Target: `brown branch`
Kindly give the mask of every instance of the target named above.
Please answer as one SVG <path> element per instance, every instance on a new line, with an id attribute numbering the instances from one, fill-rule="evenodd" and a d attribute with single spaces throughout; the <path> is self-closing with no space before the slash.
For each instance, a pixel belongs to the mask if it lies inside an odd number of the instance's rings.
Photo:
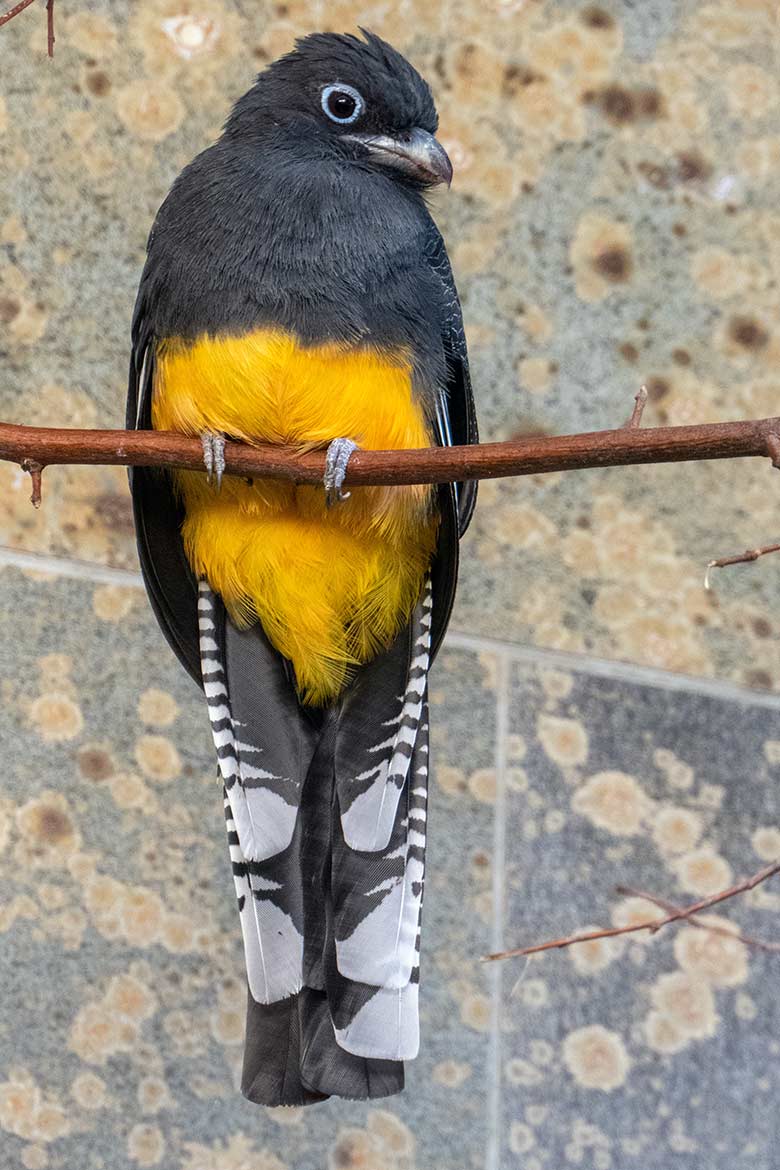
<path id="1" fill-rule="evenodd" d="M 54 46 L 55 42 L 54 25 L 54 0 L 46 0 L 47 24 L 47 50 L 49 58 L 53 57 Z M 0 27 L 7 23 L 21 13 L 33 3 L 33 0 L 20 0 L 17 4 L 7 12 L 0 16 Z"/>
<path id="2" fill-rule="evenodd" d="M 675 908 L 664 917 L 626 926 L 600 929 L 585 933 L 575 934 L 529 946 L 486 955 L 482 961 L 493 961 L 526 956 L 554 949 L 563 949 L 581 943 L 625 935 L 642 931 L 655 933 L 666 926 L 679 921 L 688 920 L 693 916 L 736 896 L 749 891 L 780 872 L 780 859 L 768 865 L 749 878 L 743 880 L 727 889 L 686 907 Z"/>
<path id="3" fill-rule="evenodd" d="M 33 0 L 20 0 L 12 9 L 0 16 L 0 28 L 18 15 L 33 3 Z"/>
<path id="4" fill-rule="evenodd" d="M 621 429 L 551 437 L 536 437 L 472 446 L 395 451 L 356 451 L 350 461 L 347 476 L 348 486 L 454 482 L 467 479 L 484 479 L 599 467 L 747 457 L 770 457 L 775 466 L 780 466 L 780 417 L 758 420 L 647 429 L 627 426 Z M 43 464 L 91 464 L 204 469 L 200 439 L 176 433 L 40 428 L 0 423 L 0 458 L 19 463 L 28 458 Z M 226 474 L 293 480 L 299 483 L 321 483 L 325 456 L 319 451 L 298 452 L 295 448 L 226 443 Z"/>
<path id="5" fill-rule="evenodd" d="M 704 586 L 708 591 L 711 587 L 710 578 L 710 570 L 715 567 L 719 568 L 744 563 L 751 563 L 766 555 L 780 551 L 780 545 L 778 543 L 748 550 L 743 553 L 716 559 L 708 562 L 705 573 Z"/>

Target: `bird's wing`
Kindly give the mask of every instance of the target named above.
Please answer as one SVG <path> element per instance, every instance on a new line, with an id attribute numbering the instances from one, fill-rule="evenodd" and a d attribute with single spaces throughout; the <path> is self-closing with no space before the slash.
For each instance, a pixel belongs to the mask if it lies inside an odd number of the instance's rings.
<path id="1" fill-rule="evenodd" d="M 180 534 L 184 513 L 175 493 L 171 476 L 166 469 L 130 468 L 129 474 L 140 566 L 151 605 L 163 633 L 182 664 L 197 684 L 201 685 L 197 616 L 197 583 L 185 556 Z M 130 365 L 126 422 L 127 429 L 151 430 L 151 405 L 155 358 L 153 336 L 137 312 L 134 327 L 134 342 Z"/>
<path id="2" fill-rule="evenodd" d="M 425 257 L 431 269 L 439 279 L 442 289 L 442 312 L 441 331 L 447 367 L 447 385 L 439 397 L 436 422 L 439 444 L 443 446 L 476 444 L 479 440 L 475 407 L 470 378 L 467 348 L 460 303 L 449 260 L 442 237 L 434 223 L 430 221 L 425 242 Z M 477 495 L 477 481 L 455 484 L 459 537 L 464 534 L 472 517 Z"/>
<path id="3" fill-rule="evenodd" d="M 446 384 L 438 393 L 435 423 L 437 444 L 443 446 L 476 444 L 479 440 L 475 408 L 470 379 L 467 348 L 459 299 L 445 245 L 436 225 L 429 219 L 424 248 L 425 260 L 438 279 L 442 289 L 440 326 L 447 373 Z M 459 541 L 469 525 L 476 502 L 477 490 L 476 480 L 439 486 L 438 497 L 440 520 L 437 548 L 432 567 L 433 607 L 431 659 L 435 657 L 445 634 L 454 601 L 459 559 Z"/>

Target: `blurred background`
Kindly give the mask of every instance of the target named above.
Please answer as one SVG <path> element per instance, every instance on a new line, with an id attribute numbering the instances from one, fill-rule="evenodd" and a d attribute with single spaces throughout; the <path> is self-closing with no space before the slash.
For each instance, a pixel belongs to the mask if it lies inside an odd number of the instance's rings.
<path id="1" fill-rule="evenodd" d="M 724 570 L 703 590 L 706 561 L 777 539 L 777 473 L 759 460 L 567 473 L 486 483 L 463 552 L 461 595 L 432 680 L 434 772 L 423 975 L 423 1045 L 403 1096 L 371 1106 L 332 1101 L 305 1112 L 248 1105 L 236 1092 L 243 1031 L 243 968 L 219 795 L 203 703 L 158 633 L 139 582 L 125 472 L 115 468 L 48 469 L 40 512 L 29 506 L 30 479 L 11 464 L 0 464 L 0 668 L 3 781 L 0 790 L 0 1168 L 215 1170 L 559 1170 L 568 1164 L 601 1170 L 777 1168 L 780 1031 L 776 953 L 695 926 L 487 966 L 484 952 L 652 915 L 652 906 L 614 890 L 620 882 L 683 903 L 715 891 L 780 856 L 780 673 L 777 648 L 780 560 Z M 640 383 L 648 385 L 647 426 L 776 415 L 780 336 L 780 151 L 777 6 L 774 2 L 466 0 L 422 4 L 231 0 L 57 0 L 55 58 L 48 61 L 42 1 L 0 29 L 0 418 L 20 423 L 113 428 L 123 421 L 129 323 L 149 226 L 178 170 L 216 136 L 232 100 L 301 33 L 366 25 L 405 52 L 433 85 L 456 181 L 435 203 L 462 297 L 483 439 L 610 428 L 625 421 Z M 780 892 L 768 885 L 720 912 L 759 939 L 780 938 Z"/>

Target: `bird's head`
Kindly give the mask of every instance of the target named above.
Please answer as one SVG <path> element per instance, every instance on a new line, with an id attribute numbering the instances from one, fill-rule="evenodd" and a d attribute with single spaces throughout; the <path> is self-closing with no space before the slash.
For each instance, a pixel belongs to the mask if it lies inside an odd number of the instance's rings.
<path id="1" fill-rule="evenodd" d="M 226 137 L 280 143 L 318 159 L 330 156 L 352 161 L 361 168 L 388 172 L 407 183 L 421 188 L 452 180 L 452 167 L 446 152 L 434 136 L 438 120 L 430 88 L 413 66 L 396 50 L 376 36 L 362 29 L 364 39 L 351 35 L 313 34 L 297 41 L 295 49 L 271 64 L 258 78 L 253 88 L 237 102 L 225 126 Z"/>

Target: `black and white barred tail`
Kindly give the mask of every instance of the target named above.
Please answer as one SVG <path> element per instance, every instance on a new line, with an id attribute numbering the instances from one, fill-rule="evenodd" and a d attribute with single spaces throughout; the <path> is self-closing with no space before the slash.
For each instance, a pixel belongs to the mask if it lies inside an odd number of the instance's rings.
<path id="1" fill-rule="evenodd" d="M 300 709 L 285 665 L 257 627 L 238 632 L 226 618 L 220 599 L 201 581 L 198 604 L 202 674 L 225 799 L 229 845 L 244 940 L 249 988 L 255 1011 L 294 998 L 297 1012 L 298 1074 L 308 1092 L 374 1097 L 399 1088 L 392 1063 L 414 1058 L 419 1046 L 418 1003 L 421 910 L 424 884 L 428 767 L 427 680 L 430 656 L 432 598 L 429 581 L 408 628 L 388 651 L 363 668 L 339 704 L 316 718 Z"/>

